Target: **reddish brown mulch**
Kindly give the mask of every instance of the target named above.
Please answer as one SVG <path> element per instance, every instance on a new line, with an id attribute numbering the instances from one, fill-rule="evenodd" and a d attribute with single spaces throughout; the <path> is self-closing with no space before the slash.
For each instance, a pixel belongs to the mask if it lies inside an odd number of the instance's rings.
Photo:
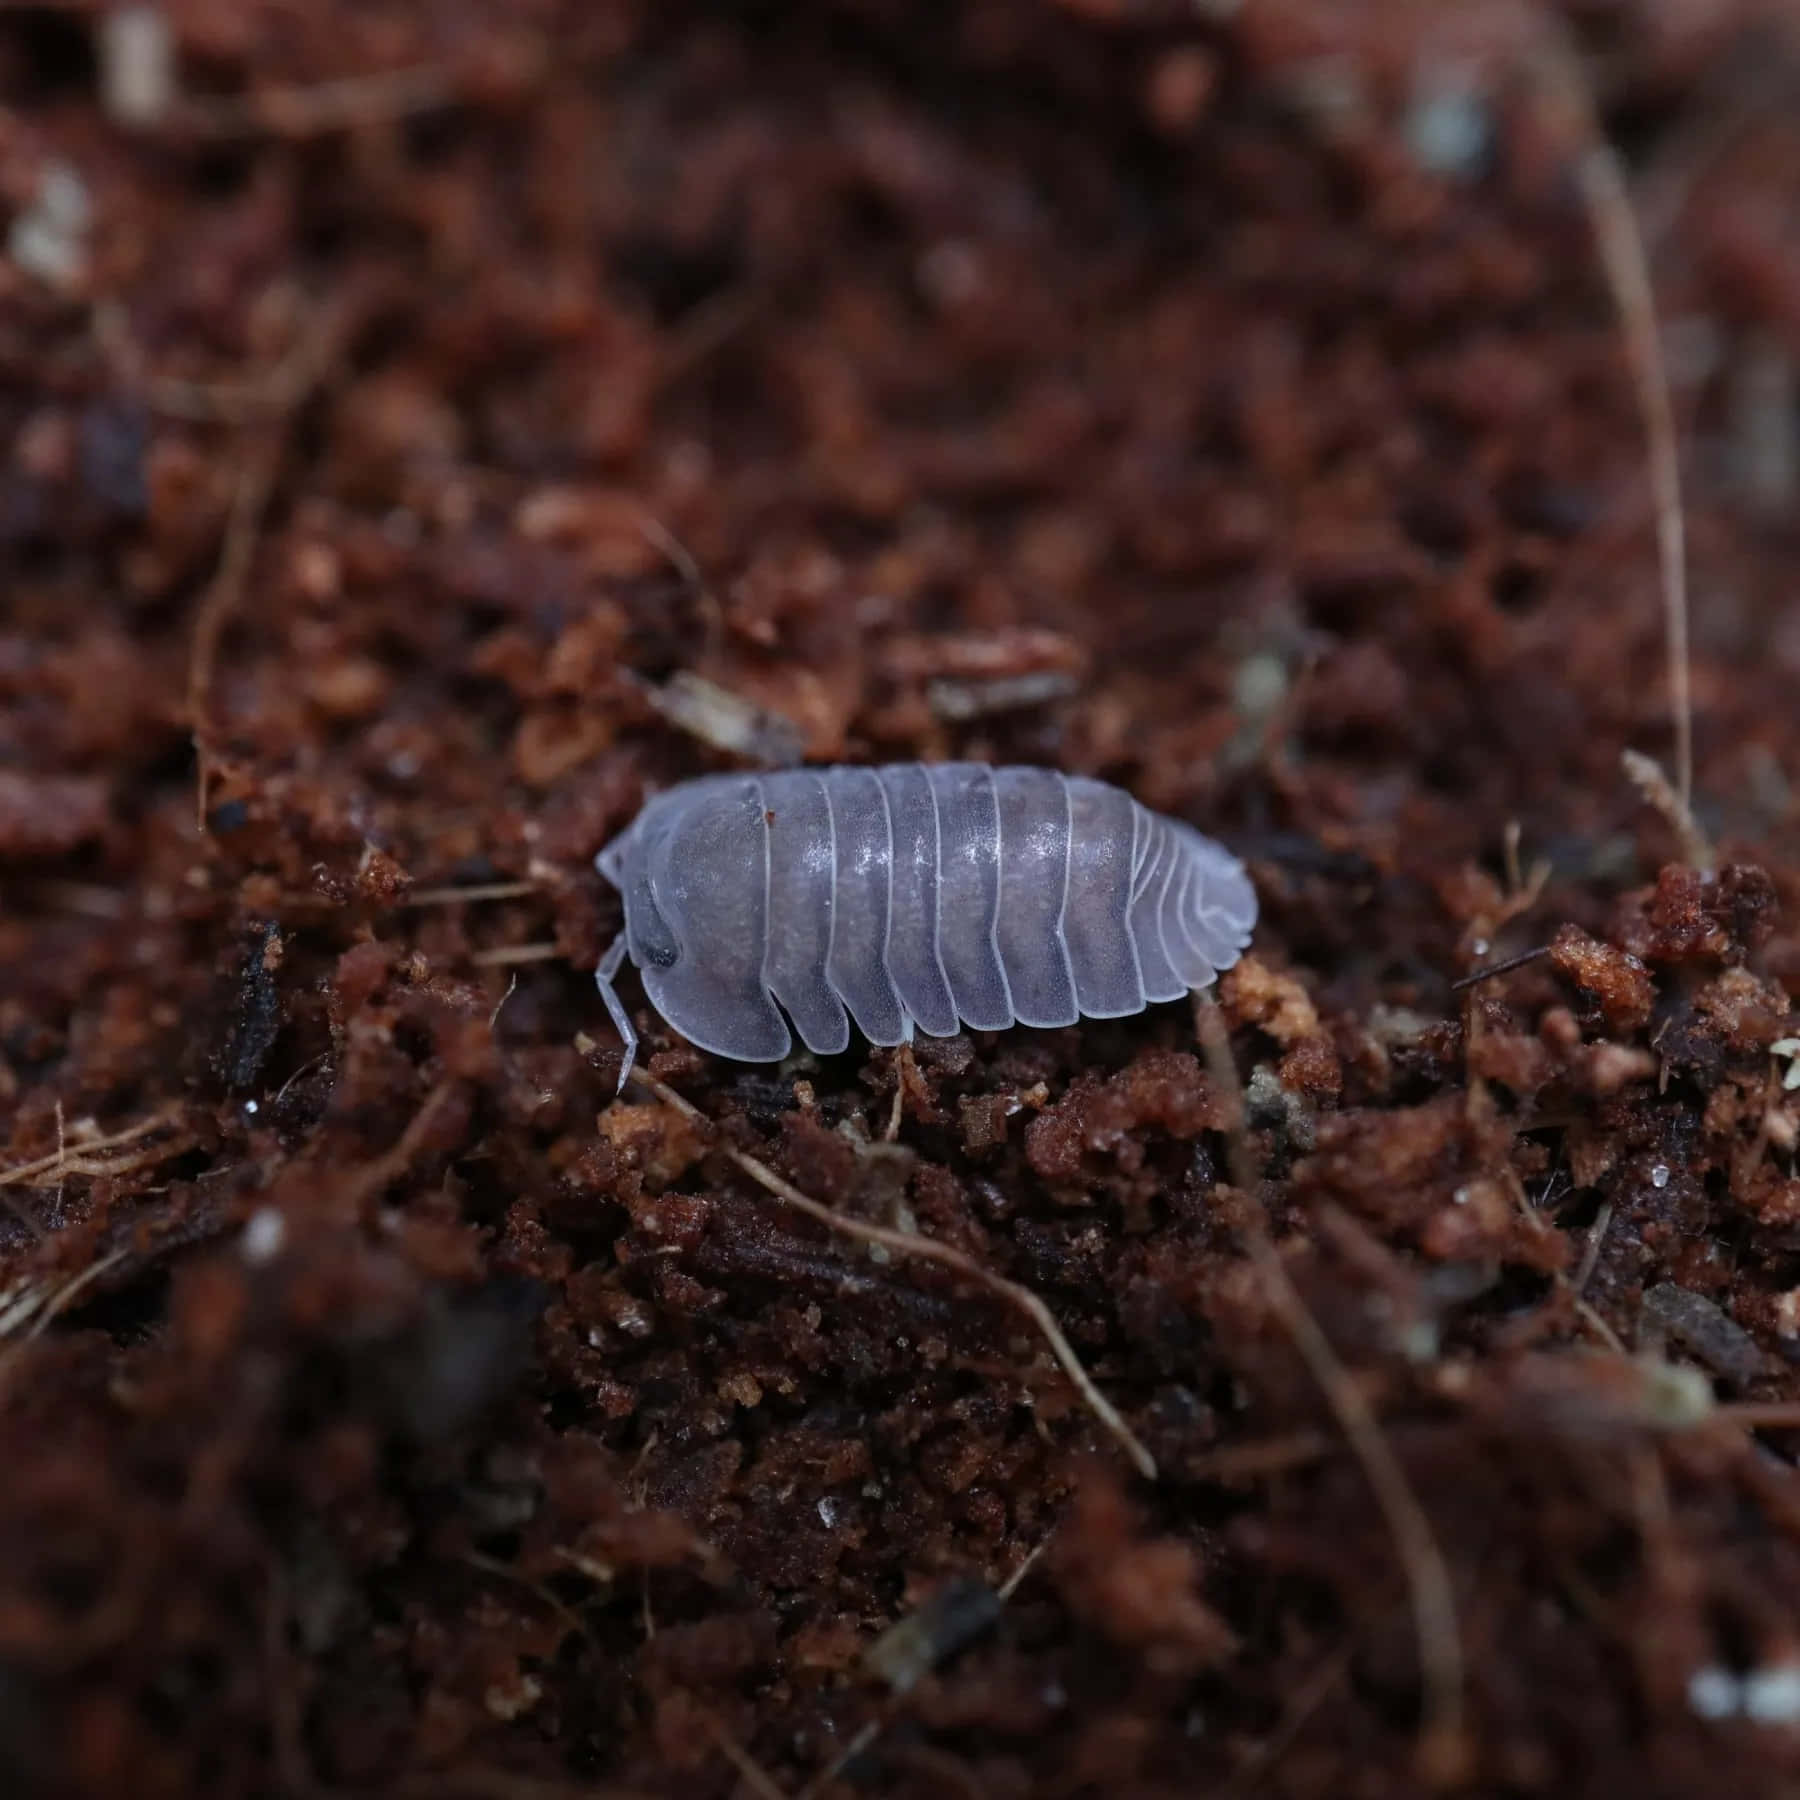
<path id="1" fill-rule="evenodd" d="M 1800 1187 L 1785 1055 L 1800 967 L 1796 360 L 1800 352 L 1800 30 L 1786 11 L 1730 0 L 1346 8 L 1328 0 L 792 0 L 780 5 L 176 1 L 8 9 L 0 29 L 0 1760 L 9 1793 L 89 1795 L 945 1795 L 1777 1795 L 1800 1773 Z M 1264 899 L 1255 952 L 1221 987 L 1249 1136 L 1185 1009 L 759 1070 L 692 1053 L 641 1005 L 647 1064 L 718 1129 L 636 1091 L 612 1105 L 618 1054 L 588 975 L 619 915 L 590 858 L 657 784 L 794 747 L 817 761 L 964 756 L 1098 773 L 1240 849 Z M 1672 756 L 1646 440 L 1549 45 L 1558 19 L 1629 170 L 1656 285 L 1688 483 L 1702 872 L 1620 770 L 1622 750 Z M 941 1266 L 873 1255 L 759 1189 L 728 1146 L 845 1214 L 927 1234 L 1041 1296 L 1160 1471 L 1141 1479 L 1016 1310 Z"/>

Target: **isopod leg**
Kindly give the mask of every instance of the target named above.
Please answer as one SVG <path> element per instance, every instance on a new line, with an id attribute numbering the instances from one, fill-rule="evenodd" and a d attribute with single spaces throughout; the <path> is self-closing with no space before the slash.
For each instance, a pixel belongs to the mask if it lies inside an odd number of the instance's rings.
<path id="1" fill-rule="evenodd" d="M 634 1027 L 613 986 L 613 982 L 624 962 L 627 951 L 627 937 L 622 931 L 602 956 L 595 973 L 597 988 L 608 1013 L 622 1040 L 623 1056 L 616 1092 L 621 1094 L 635 1061 L 638 1037 Z"/>

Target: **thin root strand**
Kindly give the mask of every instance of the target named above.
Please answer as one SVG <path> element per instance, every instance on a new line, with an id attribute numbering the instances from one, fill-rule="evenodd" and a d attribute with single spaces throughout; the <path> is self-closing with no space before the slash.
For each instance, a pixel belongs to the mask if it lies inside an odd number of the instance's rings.
<path id="1" fill-rule="evenodd" d="M 1294 1285 L 1275 1246 L 1259 1222 L 1246 1233 L 1246 1246 L 1273 1308 L 1312 1375 L 1364 1471 L 1389 1528 L 1409 1589 L 1425 1690 L 1420 1745 L 1421 1759 L 1433 1767 L 1452 1765 L 1463 1747 L 1464 1665 L 1452 1580 L 1429 1520 L 1361 1388 L 1352 1379 Z M 1256 1193 L 1254 1164 L 1246 1132 L 1244 1096 L 1221 1013 L 1209 991 L 1195 994 L 1196 1021 L 1210 1075 L 1232 1106 L 1227 1143 L 1235 1181 L 1248 1196 Z"/>
<path id="2" fill-rule="evenodd" d="M 961 1251 L 941 1241 L 852 1219 L 809 1197 L 759 1159 L 724 1141 L 719 1148 L 741 1171 L 788 1206 L 841 1235 L 881 1247 L 894 1255 L 934 1262 L 986 1288 L 1029 1318 L 1090 1410 L 1126 1452 L 1136 1468 L 1148 1481 L 1157 1479 L 1155 1459 L 1092 1380 L 1044 1301 L 1030 1290 L 983 1267 Z M 710 1124 L 703 1113 L 667 1085 L 634 1067 L 628 1075 L 689 1120 Z"/>

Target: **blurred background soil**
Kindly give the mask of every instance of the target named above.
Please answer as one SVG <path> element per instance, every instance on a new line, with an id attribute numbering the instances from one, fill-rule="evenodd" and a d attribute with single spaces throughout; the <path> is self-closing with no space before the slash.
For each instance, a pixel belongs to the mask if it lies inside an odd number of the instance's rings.
<path id="1" fill-rule="evenodd" d="M 175 0 L 0 12 L 0 1758 L 7 1794 L 632 1796 L 1672 1795 L 1800 1792 L 1800 1181 L 1795 1180 L 1799 714 L 1800 11 L 1746 0 L 1340 5 L 1331 0 L 805 0 L 721 7 L 672 0 Z M 630 1092 L 588 974 L 620 917 L 590 858 L 660 783 L 791 756 L 1036 761 L 1115 780 L 1243 853 L 1265 906 L 1254 953 L 1221 987 L 1235 1078 L 1206 1060 L 1190 1009 L 758 1069 L 693 1054 L 626 987 L 651 1071 L 700 1111 Z M 1626 748 L 1675 764 L 1642 397 L 1596 228 L 1597 122 L 1621 156 L 1653 281 L 1687 491 L 1700 856 L 1620 770 Z M 845 1216 L 932 1238 L 1040 1296 L 1159 1471 L 1144 1479 L 1006 1298 L 961 1272 L 853 1242 L 756 1185 L 746 1158 Z"/>

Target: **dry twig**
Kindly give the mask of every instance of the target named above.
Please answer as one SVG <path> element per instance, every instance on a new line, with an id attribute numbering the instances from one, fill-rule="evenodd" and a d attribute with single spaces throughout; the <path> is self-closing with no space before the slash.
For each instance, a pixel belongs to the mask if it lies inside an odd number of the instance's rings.
<path id="1" fill-rule="evenodd" d="M 1620 157 L 1602 131 L 1579 57 L 1564 28 L 1547 17 L 1539 68 L 1544 89 L 1579 144 L 1576 175 L 1624 335 L 1646 439 L 1661 568 L 1667 665 L 1675 741 L 1675 790 L 1683 814 L 1691 811 L 1693 774 L 1692 721 L 1685 533 L 1676 424 L 1660 339 L 1650 269 Z"/>
<path id="2" fill-rule="evenodd" d="M 900 1704 L 924 1675 L 991 1627 L 1049 1546 L 1053 1532 L 1040 1541 L 998 1588 L 990 1591 L 974 1583 L 940 1590 L 919 1608 L 891 1626 L 863 1653 L 862 1670 L 887 1684 L 890 1704 L 865 1722 L 830 1763 L 805 1784 L 797 1800 L 811 1800 L 831 1786 L 876 1742 L 893 1721 Z M 981 1604 L 984 1594 L 992 1606 Z"/>
<path id="3" fill-rule="evenodd" d="M 1671 785 L 1661 766 L 1652 759 L 1631 749 L 1622 751 L 1621 761 L 1624 771 L 1649 805 L 1662 816 L 1681 846 L 1684 859 L 1695 869 L 1708 870 L 1713 864 L 1712 851 L 1689 806 Z"/>
<path id="4" fill-rule="evenodd" d="M 1393 1536 L 1410 1589 L 1425 1688 L 1422 1748 L 1431 1762 L 1458 1753 L 1462 1740 L 1464 1670 L 1454 1593 L 1448 1569 L 1428 1519 L 1361 1389 L 1352 1379 L 1292 1283 L 1278 1253 L 1264 1234 L 1252 1233 L 1247 1242 L 1270 1299 L 1364 1469 Z"/>
<path id="5" fill-rule="evenodd" d="M 1777 1429 L 1800 1428 L 1800 1402 L 1738 1402 L 1719 1404 L 1712 1415 L 1750 1429 Z"/>
<path id="6" fill-rule="evenodd" d="M 499 1015 L 517 988 L 518 980 L 516 971 L 511 976 L 505 991 L 489 1015 L 488 1026 L 490 1033 L 494 1032 Z"/>
<path id="7" fill-rule="evenodd" d="M 1617 1334 L 1580 1291 L 1592 1273 L 1591 1268 L 1584 1268 L 1578 1285 L 1565 1271 L 1557 1270 L 1552 1279 L 1560 1296 L 1565 1296 L 1578 1319 L 1609 1349 L 1622 1356 L 1628 1354 Z M 1541 1215 L 1533 1208 L 1515 1169 L 1509 1163 L 1503 1171 L 1501 1178 L 1511 1194 L 1517 1211 L 1537 1228 L 1545 1228 Z M 1600 1239 L 1599 1234 L 1590 1228 L 1588 1245 L 1597 1261 Z"/>
<path id="8" fill-rule="evenodd" d="M 757 1158 L 722 1140 L 720 1150 L 745 1174 L 784 1203 L 835 1232 L 884 1249 L 892 1254 L 934 1262 L 987 1288 L 1029 1318 L 1087 1405 L 1147 1479 L 1156 1480 L 1156 1465 L 1150 1453 L 1094 1383 L 1044 1301 L 1032 1291 L 983 1267 L 963 1252 L 936 1239 L 871 1224 L 842 1215 L 803 1193 Z M 711 1124 L 701 1111 L 667 1085 L 634 1067 L 629 1076 L 694 1123 Z"/>
<path id="9" fill-rule="evenodd" d="M 719 1720 L 711 1714 L 702 1714 L 703 1723 L 715 1746 L 731 1763 L 745 1783 L 760 1800 L 789 1800 L 777 1782 L 758 1764 Z"/>
<path id="10" fill-rule="evenodd" d="M 528 880 L 513 880 L 463 886 L 441 886 L 414 890 L 396 903 L 401 910 L 453 905 L 462 903 L 496 901 L 523 897 L 543 891 L 537 882 Z"/>
<path id="11" fill-rule="evenodd" d="M 215 575 L 201 602 L 196 618 L 189 666 L 188 710 L 197 764 L 197 823 L 205 833 L 211 760 L 208 738 L 208 706 L 220 639 L 241 598 L 281 461 L 283 442 L 279 431 L 266 430 L 241 462 Z"/>
<path id="12" fill-rule="evenodd" d="M 111 1160 L 99 1159 L 93 1154 L 130 1146 L 179 1117 L 180 1107 L 171 1106 L 118 1132 L 79 1142 L 72 1147 L 61 1141 L 56 1151 L 0 1172 L 0 1186 L 56 1187 L 69 1174 L 96 1176 L 123 1173 L 145 1164 L 140 1156 Z M 166 1155 L 174 1146 L 157 1146 L 156 1156 Z"/>
<path id="13" fill-rule="evenodd" d="M 366 1202 L 375 1198 L 392 1182 L 408 1171 L 456 1087 L 455 1078 L 447 1078 L 431 1091 L 394 1145 L 353 1173 L 345 1192 L 346 1211 L 357 1211 Z"/>
<path id="14" fill-rule="evenodd" d="M 1582 1295 L 1597 1265 L 1601 1248 L 1613 1215 L 1613 1207 L 1610 1200 L 1602 1203 L 1588 1232 L 1580 1264 L 1571 1284 L 1572 1293 L 1578 1298 Z"/>
<path id="15" fill-rule="evenodd" d="M 1420 1750 L 1430 1767 L 1449 1767 L 1463 1755 L 1464 1666 L 1453 1588 L 1447 1566 L 1428 1519 L 1361 1388 L 1354 1382 L 1294 1285 L 1278 1252 L 1259 1222 L 1246 1232 L 1246 1244 L 1272 1305 L 1312 1375 L 1363 1469 L 1388 1525 L 1409 1587 L 1425 1691 Z M 1235 1182 L 1247 1196 L 1255 1197 L 1256 1176 L 1245 1129 L 1245 1100 L 1221 1012 L 1208 990 L 1195 995 L 1196 1021 L 1210 1074 L 1233 1110 L 1226 1140 Z"/>
<path id="16" fill-rule="evenodd" d="M 321 305 L 303 329 L 295 346 L 271 374 L 263 388 L 269 399 L 269 419 L 243 450 L 215 574 L 198 606 L 190 649 L 187 704 L 197 763 L 197 813 L 200 832 L 205 832 L 210 766 L 208 707 L 219 646 L 224 630 L 240 604 L 286 447 L 288 422 L 323 378 L 340 343 L 346 313 L 340 305 Z"/>
<path id="17" fill-rule="evenodd" d="M 1283 1473 L 1327 1459 L 1342 1450 L 1342 1438 L 1317 1431 L 1299 1431 L 1287 1437 L 1229 1445 L 1189 1460 L 1182 1470 L 1187 1479 L 1227 1482 Z"/>
<path id="18" fill-rule="evenodd" d="M 79 1271 L 59 1288 L 52 1289 L 43 1284 L 22 1295 L 9 1297 L 4 1328 L 0 1328 L 0 1336 L 10 1335 L 24 1325 L 23 1342 L 29 1342 L 41 1336 L 51 1323 L 84 1291 L 130 1256 L 132 1247 L 126 1245 L 118 1248 Z M 19 1353 L 16 1348 L 0 1356 L 0 1374 L 4 1372 Z"/>
<path id="19" fill-rule="evenodd" d="M 1291 1745 L 1303 1727 L 1350 1671 L 1354 1645 L 1347 1643 L 1334 1650 L 1292 1694 L 1281 1719 L 1272 1734 L 1254 1745 L 1231 1775 L 1208 1796 L 1208 1800 L 1228 1800 L 1249 1790 Z"/>
<path id="20" fill-rule="evenodd" d="M 453 105 L 459 97 L 450 70 L 439 63 L 424 64 L 306 84 L 270 86 L 239 97 L 187 100 L 179 118 L 194 134 L 213 140 L 230 140 L 263 135 L 295 141 L 353 128 L 394 121 Z"/>
<path id="21" fill-rule="evenodd" d="M 1543 958 L 1550 953 L 1551 945 L 1542 945 L 1477 970 L 1451 983 L 1450 992 L 1457 993 L 1495 977 L 1509 973 Z"/>
<path id="22" fill-rule="evenodd" d="M 78 1295 L 129 1258 L 132 1252 L 130 1245 L 123 1245 L 83 1269 L 51 1296 L 39 1310 L 26 1335 L 27 1341 L 39 1337 L 56 1317 L 66 1310 Z"/>
<path id="23" fill-rule="evenodd" d="M 710 660 L 719 647 L 724 632 L 724 612 L 717 596 L 707 581 L 698 561 L 674 533 L 651 513 L 642 509 L 638 521 L 640 535 L 665 558 L 694 596 L 702 617 L 703 631 L 702 661 Z"/>
<path id="24" fill-rule="evenodd" d="M 468 960 L 473 966 L 492 967 L 541 962 L 555 959 L 561 953 L 554 942 L 539 941 L 530 943 L 498 946 L 471 952 Z"/>

